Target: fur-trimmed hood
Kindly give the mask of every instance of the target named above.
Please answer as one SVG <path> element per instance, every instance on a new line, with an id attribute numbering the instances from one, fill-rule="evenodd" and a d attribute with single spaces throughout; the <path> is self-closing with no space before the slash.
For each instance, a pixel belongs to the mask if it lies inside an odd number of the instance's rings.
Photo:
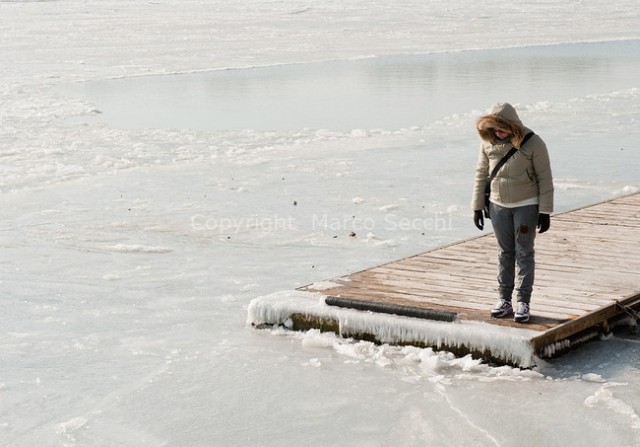
<path id="1" fill-rule="evenodd" d="M 482 139 L 493 144 L 497 143 L 496 137 L 492 129 L 502 130 L 510 134 L 509 141 L 515 147 L 519 148 L 522 141 L 525 135 L 525 127 L 518 116 L 514 107 L 508 103 L 498 103 L 493 107 L 488 115 L 480 117 L 477 123 L 477 131 Z"/>

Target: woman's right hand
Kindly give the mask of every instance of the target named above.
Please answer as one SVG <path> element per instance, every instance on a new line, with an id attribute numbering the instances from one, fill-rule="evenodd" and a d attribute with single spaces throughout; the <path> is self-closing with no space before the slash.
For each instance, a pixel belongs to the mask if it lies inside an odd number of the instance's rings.
<path id="1" fill-rule="evenodd" d="M 473 218 L 475 226 L 480 230 L 483 230 L 484 226 L 484 220 L 483 211 L 481 210 L 475 210 L 474 212 L 474 216 Z"/>

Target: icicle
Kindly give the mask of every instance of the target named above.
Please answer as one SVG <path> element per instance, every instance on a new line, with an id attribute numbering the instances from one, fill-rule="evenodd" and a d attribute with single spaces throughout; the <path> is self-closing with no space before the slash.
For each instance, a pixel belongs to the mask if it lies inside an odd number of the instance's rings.
<path id="1" fill-rule="evenodd" d="M 382 343 L 397 344 L 405 343 L 448 348 L 465 347 L 470 350 L 482 352 L 489 351 L 494 357 L 526 367 L 534 366 L 534 353 L 530 341 L 538 332 L 525 329 L 492 325 L 487 323 L 462 321 L 454 322 L 443 322 L 367 312 L 329 306 L 324 303 L 325 296 L 315 293 L 299 291 L 284 291 L 253 299 L 249 306 L 247 324 L 255 326 L 265 325 L 283 325 L 294 315 L 302 315 L 324 320 L 339 322 L 339 334 L 369 334 Z"/>

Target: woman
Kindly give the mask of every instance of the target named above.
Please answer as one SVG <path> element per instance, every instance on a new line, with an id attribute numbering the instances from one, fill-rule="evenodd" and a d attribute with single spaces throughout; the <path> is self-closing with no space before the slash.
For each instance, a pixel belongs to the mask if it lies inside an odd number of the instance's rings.
<path id="1" fill-rule="evenodd" d="M 553 184 L 548 151 L 543 140 L 534 134 L 520 147 L 530 129 L 524 127 L 513 106 L 507 103 L 499 103 L 492 108 L 489 114 L 481 117 L 477 122 L 477 130 L 482 140 L 476 171 L 472 205 L 474 212 L 474 223 L 481 231 L 484 227 L 484 192 L 492 170 L 513 147 L 518 149 L 499 170 L 491 183 L 490 206 L 490 217 L 498 245 L 498 281 L 499 301 L 491 311 L 491 316 L 497 318 L 513 315 L 516 322 L 525 322 L 529 320 L 531 295 L 534 281 L 534 243 L 536 226 L 542 234 L 550 228 L 550 215 L 553 210 Z M 517 308 L 514 315 L 512 304 L 512 295 L 515 289 L 517 298 Z"/>

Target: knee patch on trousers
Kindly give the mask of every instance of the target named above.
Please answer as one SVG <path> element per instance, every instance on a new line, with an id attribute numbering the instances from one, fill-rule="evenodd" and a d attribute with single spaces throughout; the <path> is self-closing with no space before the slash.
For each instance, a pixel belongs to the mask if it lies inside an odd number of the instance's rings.
<path id="1" fill-rule="evenodd" d="M 535 228 L 529 225 L 523 224 L 517 227 L 517 231 L 516 238 L 517 242 L 516 247 L 516 252 L 521 256 L 529 256 L 533 254 L 534 250 L 533 246 L 535 237 Z"/>

